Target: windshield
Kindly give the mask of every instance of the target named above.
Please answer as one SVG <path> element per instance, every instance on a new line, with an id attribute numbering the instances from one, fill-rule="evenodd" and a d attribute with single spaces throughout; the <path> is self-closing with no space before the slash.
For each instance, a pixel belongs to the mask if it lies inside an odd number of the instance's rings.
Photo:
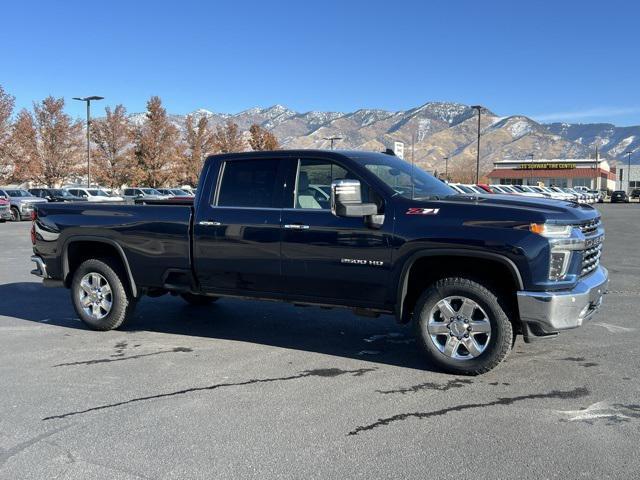
<path id="1" fill-rule="evenodd" d="M 394 156 L 388 155 L 387 158 L 365 157 L 362 159 L 365 167 L 372 173 L 396 192 L 396 194 L 406 198 L 415 199 L 435 197 L 443 197 L 457 194 L 454 190 L 446 184 L 427 173 L 417 166 L 414 166 Z"/>
<path id="2" fill-rule="evenodd" d="M 27 191 L 25 190 L 18 189 L 16 190 L 6 190 L 6 192 L 9 196 L 14 197 L 32 197 L 33 195 Z"/>
<path id="3" fill-rule="evenodd" d="M 178 189 L 172 189 L 171 191 L 170 189 L 170 193 L 177 196 L 190 196 L 188 192 Z"/>
<path id="4" fill-rule="evenodd" d="M 105 192 L 101 190 L 95 189 L 91 189 L 87 192 L 92 196 L 108 197 L 109 195 Z"/>
<path id="5" fill-rule="evenodd" d="M 149 195 L 162 195 L 158 190 L 151 188 L 144 188 L 142 189 L 141 189 L 144 194 Z"/>

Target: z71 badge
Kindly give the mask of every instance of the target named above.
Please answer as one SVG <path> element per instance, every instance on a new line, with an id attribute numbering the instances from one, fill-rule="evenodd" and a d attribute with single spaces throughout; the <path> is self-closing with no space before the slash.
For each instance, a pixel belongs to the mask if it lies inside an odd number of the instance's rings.
<path id="1" fill-rule="evenodd" d="M 409 208 L 406 213 L 408 215 L 437 215 L 439 212 L 439 208 Z"/>

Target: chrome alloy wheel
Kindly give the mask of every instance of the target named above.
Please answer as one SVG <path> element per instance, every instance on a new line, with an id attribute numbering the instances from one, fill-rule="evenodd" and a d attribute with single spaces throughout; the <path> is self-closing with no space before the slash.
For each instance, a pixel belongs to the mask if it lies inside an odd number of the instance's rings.
<path id="1" fill-rule="evenodd" d="M 113 301 L 113 296 L 111 287 L 106 279 L 100 274 L 95 272 L 91 272 L 82 277 L 79 286 L 78 297 L 81 305 L 85 313 L 94 319 L 99 320 L 107 316 L 111 312 Z"/>
<path id="2" fill-rule="evenodd" d="M 429 337 L 438 350 L 446 356 L 458 360 L 468 360 L 480 356 L 488 347 L 491 335 L 491 325 L 488 316 L 478 303 L 466 297 L 460 296 L 450 296 L 441 300 L 431 309 L 427 325 Z"/>

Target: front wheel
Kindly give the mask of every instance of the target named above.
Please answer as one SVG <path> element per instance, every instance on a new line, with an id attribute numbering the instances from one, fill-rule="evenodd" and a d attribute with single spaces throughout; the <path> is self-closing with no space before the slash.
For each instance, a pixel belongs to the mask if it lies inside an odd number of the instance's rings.
<path id="1" fill-rule="evenodd" d="M 513 329 L 508 317 L 495 294 L 490 290 L 476 281 L 464 278 L 446 278 L 438 281 L 424 292 L 418 300 L 414 316 L 418 339 L 429 359 L 444 370 L 457 374 L 476 375 L 490 371 L 506 358 L 513 344 Z"/>
<path id="2" fill-rule="evenodd" d="M 21 219 L 21 215 L 19 209 L 16 207 L 11 207 L 10 212 L 11 210 L 11 221 L 14 222 L 19 222 Z"/>
<path id="3" fill-rule="evenodd" d="M 94 330 L 106 331 L 120 327 L 130 315 L 135 307 L 136 299 L 128 292 L 124 282 L 124 274 L 117 263 L 108 259 L 90 259 L 83 262 L 77 269 L 74 274 L 71 286 L 71 297 L 76 312 L 82 321 Z"/>

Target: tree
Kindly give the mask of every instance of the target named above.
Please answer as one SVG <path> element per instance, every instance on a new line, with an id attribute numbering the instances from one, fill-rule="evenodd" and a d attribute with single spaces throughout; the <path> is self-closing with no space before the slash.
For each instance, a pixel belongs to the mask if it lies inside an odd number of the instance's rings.
<path id="1" fill-rule="evenodd" d="M 155 187 L 163 185 L 173 179 L 175 174 L 176 162 L 178 158 L 178 149 L 179 131 L 169 120 L 160 98 L 156 96 L 152 96 L 147 103 L 146 119 L 142 125 L 135 130 L 135 154 L 141 174 L 141 181 L 147 185 Z"/>
<path id="2" fill-rule="evenodd" d="M 20 111 L 13 130 L 11 139 L 14 170 L 13 175 L 14 179 L 20 181 L 29 180 L 50 186 L 58 185 L 64 182 L 77 168 L 82 157 L 83 148 L 82 135 L 83 126 L 81 121 L 73 121 L 69 115 L 64 113 L 64 99 L 50 96 L 39 103 L 34 103 L 34 110 L 33 114 L 25 110 Z"/>
<path id="3" fill-rule="evenodd" d="M 0 180 L 3 180 L 11 174 L 12 168 L 12 163 L 10 153 L 10 143 L 12 126 L 11 122 L 15 101 L 14 97 L 5 92 L 2 86 L 0 84 Z"/>
<path id="4" fill-rule="evenodd" d="M 274 134 L 264 129 L 256 124 L 252 124 L 249 131 L 250 133 L 249 143 L 252 150 L 256 151 L 275 150 L 279 149 L 279 144 L 277 139 Z"/>
<path id="5" fill-rule="evenodd" d="M 225 125 L 218 125 L 213 136 L 213 141 L 212 146 L 217 153 L 228 153 L 245 151 L 245 144 L 242 135 L 237 124 L 228 119 Z"/>
<path id="6" fill-rule="evenodd" d="M 186 120 L 185 143 L 185 151 L 182 157 L 181 177 L 185 183 L 196 185 L 207 154 L 213 152 L 214 138 L 213 132 L 210 130 L 207 116 L 202 116 L 195 122 L 193 115 L 187 115 Z"/>
<path id="7" fill-rule="evenodd" d="M 96 145 L 94 158 L 95 172 L 96 179 L 101 183 L 113 188 L 118 188 L 125 184 L 130 183 L 136 176 L 136 166 L 133 160 L 133 148 L 131 144 L 133 133 L 128 121 L 125 107 L 118 104 L 112 112 L 110 107 L 105 107 L 106 117 L 91 121 L 91 140 Z"/>

